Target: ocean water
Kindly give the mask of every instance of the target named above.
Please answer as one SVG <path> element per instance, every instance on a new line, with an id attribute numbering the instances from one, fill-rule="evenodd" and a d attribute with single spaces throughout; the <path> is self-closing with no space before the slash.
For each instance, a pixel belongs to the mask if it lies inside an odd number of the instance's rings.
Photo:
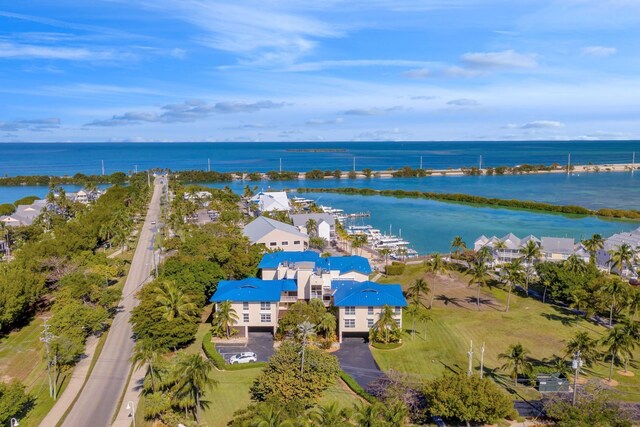
<path id="1" fill-rule="evenodd" d="M 6 187 L 0 186 L 0 204 L 7 203 L 12 203 L 26 196 L 36 196 L 42 199 L 45 198 L 49 191 L 48 186 L 14 186 Z M 83 188 L 82 186 L 76 185 L 62 185 L 66 192 L 76 192 Z M 109 186 L 104 185 L 100 185 L 97 187 L 103 189 Z"/>
<path id="2" fill-rule="evenodd" d="M 441 252 L 449 252 L 450 242 L 456 235 L 460 235 L 469 247 L 473 247 L 473 242 L 481 235 L 501 237 L 511 232 L 522 238 L 530 233 L 539 236 L 568 237 L 581 240 L 597 233 L 607 236 L 616 233 L 635 229 L 640 226 L 640 222 L 610 221 L 592 217 L 578 217 L 485 207 L 478 207 L 420 199 L 402 199 L 380 196 L 360 196 L 317 193 L 305 193 L 300 196 L 319 200 L 320 203 L 343 209 L 347 212 L 369 211 L 372 217 L 355 219 L 357 225 L 370 224 L 384 232 L 389 232 L 390 227 L 393 234 L 400 234 L 412 243 L 411 247 L 420 253 Z"/>
<path id="3" fill-rule="evenodd" d="M 97 174 L 101 173 L 101 161 L 105 160 L 105 172 L 126 171 L 154 168 L 169 168 L 173 170 L 197 169 L 206 170 L 210 158 L 212 171 L 257 171 L 278 170 L 281 160 L 283 170 L 307 171 L 313 169 L 352 170 L 355 157 L 356 169 L 383 170 L 405 166 L 419 167 L 421 156 L 424 168 L 438 169 L 478 165 L 482 155 L 482 164 L 487 166 L 514 165 L 526 163 L 545 164 L 566 164 L 570 152 L 573 164 L 602 163 L 631 163 L 632 152 L 640 152 L 640 141 L 505 142 L 299 142 L 277 143 L 269 142 L 221 143 L 0 143 L 0 176 L 47 174 L 63 175 L 76 173 Z M 333 150 L 329 152 L 299 151 L 312 149 Z"/>

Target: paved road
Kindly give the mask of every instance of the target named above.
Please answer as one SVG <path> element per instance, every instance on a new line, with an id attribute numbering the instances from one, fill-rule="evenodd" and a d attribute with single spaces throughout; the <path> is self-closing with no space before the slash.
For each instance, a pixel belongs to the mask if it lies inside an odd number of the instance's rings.
<path id="1" fill-rule="evenodd" d="M 347 338 L 343 338 L 343 342 L 340 345 L 340 349 L 333 354 L 338 358 L 341 368 L 347 373 L 362 387 L 366 390 L 369 383 L 385 375 L 379 368 L 372 355 L 369 347 L 363 338 L 358 338 L 351 337 Z"/>
<path id="2" fill-rule="evenodd" d="M 135 294 L 140 287 L 149 278 L 149 274 L 153 266 L 153 235 L 156 227 L 150 223 L 158 220 L 160 209 L 160 197 L 162 193 L 163 185 L 158 177 L 154 182 L 154 191 L 139 241 L 123 291 L 123 295 L 118 312 L 115 317 L 101 354 L 86 384 L 74 406 L 66 418 L 63 427 L 105 427 L 109 426 L 122 393 L 126 385 L 131 365 L 130 358 L 134 344 L 132 336 L 132 328 L 129 322 L 131 311 L 137 304 Z"/>

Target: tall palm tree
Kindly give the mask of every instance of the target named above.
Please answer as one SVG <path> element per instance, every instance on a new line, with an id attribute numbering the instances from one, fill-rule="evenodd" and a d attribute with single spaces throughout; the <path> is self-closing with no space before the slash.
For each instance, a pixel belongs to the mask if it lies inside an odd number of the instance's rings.
<path id="1" fill-rule="evenodd" d="M 266 403 L 260 405 L 257 412 L 249 423 L 249 427 L 292 427 L 294 424 L 288 417 L 282 407 L 277 407 L 272 403 Z"/>
<path id="2" fill-rule="evenodd" d="M 369 404 L 365 402 L 359 402 L 358 404 L 354 404 L 354 408 L 353 419 L 358 427 L 382 427 L 381 416 L 381 407 L 379 403 Z"/>
<path id="3" fill-rule="evenodd" d="M 183 352 L 179 352 L 175 359 L 174 372 L 176 384 L 174 390 L 178 398 L 188 399 L 194 403 L 195 409 L 195 418 L 198 423 L 200 422 L 200 411 L 202 402 L 201 399 L 205 387 L 217 383 L 210 375 L 213 366 L 209 360 L 204 358 L 199 354 L 187 354 Z"/>
<path id="4" fill-rule="evenodd" d="M 628 297 L 627 303 L 628 313 L 635 322 L 638 311 L 640 311 L 640 290 L 635 288 L 630 288 L 630 291 Z"/>
<path id="5" fill-rule="evenodd" d="M 502 252 L 507 249 L 507 245 L 506 241 L 505 241 L 500 240 L 493 244 L 493 249 L 495 252 L 499 260 L 502 261 L 500 258 L 501 256 L 501 252 Z"/>
<path id="6" fill-rule="evenodd" d="M 626 353 L 624 368 L 624 371 L 627 372 L 628 364 L 629 359 L 633 357 L 633 352 L 640 341 L 640 324 L 637 322 L 629 319 L 625 319 L 621 322 L 624 333 L 627 337 L 628 341 L 628 347 Z"/>
<path id="7" fill-rule="evenodd" d="M 503 267 L 503 276 L 508 288 L 508 294 L 505 311 L 508 312 L 510 308 L 510 300 L 513 288 L 522 283 L 524 276 L 524 269 L 522 265 L 521 259 L 516 259 L 511 262 L 507 264 Z"/>
<path id="8" fill-rule="evenodd" d="M 609 326 L 611 327 L 612 325 L 614 308 L 617 308 L 619 302 L 623 300 L 627 294 L 627 290 L 628 286 L 623 282 L 619 279 L 614 276 L 608 283 L 605 287 L 604 290 L 608 295 L 611 299 L 610 310 Z"/>
<path id="9" fill-rule="evenodd" d="M 305 355 L 306 348 L 308 345 L 310 339 L 316 335 L 315 329 L 315 325 L 309 321 L 305 321 L 299 324 L 297 328 L 299 333 L 302 345 L 301 362 L 301 367 L 300 371 L 302 376 L 304 371 Z"/>
<path id="10" fill-rule="evenodd" d="M 390 342 L 392 338 L 396 335 L 399 329 L 395 320 L 393 308 L 385 304 L 378 320 L 371 328 L 370 335 L 373 341 L 378 341 L 386 344 Z"/>
<path id="11" fill-rule="evenodd" d="M 492 264 L 493 262 L 493 254 L 491 249 L 487 246 L 484 246 L 478 250 L 476 254 L 476 258 L 479 260 L 488 264 Z"/>
<path id="12" fill-rule="evenodd" d="M 436 281 L 438 274 L 443 274 L 449 270 L 449 266 L 444 260 L 440 253 L 435 253 L 431 259 L 426 262 L 427 270 L 433 273 L 433 280 L 431 296 L 429 306 L 430 310 L 432 307 L 435 294 L 436 285 Z"/>
<path id="13" fill-rule="evenodd" d="M 612 381 L 613 369 L 617 359 L 622 359 L 630 353 L 632 344 L 630 335 L 629 334 L 622 324 L 616 324 L 613 328 L 609 329 L 608 334 L 602 339 L 602 344 L 607 347 L 607 352 L 610 358 L 610 364 L 609 381 Z"/>
<path id="14" fill-rule="evenodd" d="M 332 403 L 318 406 L 309 413 L 309 417 L 314 426 L 323 427 L 341 427 L 351 425 L 351 412 L 346 408 L 342 408 L 335 402 Z"/>
<path id="15" fill-rule="evenodd" d="M 505 353 L 501 353 L 497 356 L 499 360 L 504 360 L 505 362 L 500 369 L 509 371 L 515 385 L 517 386 L 517 381 L 519 373 L 529 373 L 532 369 L 532 365 L 528 358 L 529 352 L 520 343 L 510 345 Z"/>
<path id="16" fill-rule="evenodd" d="M 421 301 L 422 297 L 429 292 L 429 288 L 427 282 L 422 278 L 418 278 L 408 287 L 407 292 L 408 296 L 414 298 L 418 301 Z"/>
<path id="17" fill-rule="evenodd" d="M 486 286 L 487 282 L 488 268 L 485 263 L 476 260 L 471 266 L 471 278 L 469 282 L 469 286 L 472 286 L 474 283 L 477 287 L 477 295 L 476 300 L 477 310 L 480 311 L 480 293 L 481 287 Z"/>
<path id="18" fill-rule="evenodd" d="M 236 324 L 239 318 L 236 311 L 233 307 L 231 301 L 226 300 L 218 304 L 215 312 L 213 315 L 212 323 L 214 327 L 218 328 L 225 331 L 226 337 L 228 339 L 230 338 L 232 326 Z"/>
<path id="19" fill-rule="evenodd" d="M 357 249 L 359 254 L 361 255 L 362 251 L 362 247 L 367 243 L 367 239 L 365 235 L 359 234 L 352 236 L 352 243 L 351 245 L 352 249 Z"/>
<path id="20" fill-rule="evenodd" d="M 571 273 L 576 274 L 584 274 L 587 270 L 587 264 L 576 254 L 572 254 L 564 261 L 563 266 L 565 270 Z"/>
<path id="21" fill-rule="evenodd" d="M 391 249 L 387 248 L 382 248 L 378 250 L 379 254 L 384 258 L 385 262 L 385 268 L 388 264 L 388 260 L 389 256 L 391 253 Z"/>
<path id="22" fill-rule="evenodd" d="M 162 312 L 165 319 L 172 322 L 175 318 L 180 318 L 189 321 L 195 320 L 195 315 L 197 312 L 198 308 L 196 304 L 192 302 L 190 297 L 182 292 L 175 284 L 167 282 L 163 282 L 155 289 L 157 306 L 158 311 Z"/>
<path id="23" fill-rule="evenodd" d="M 456 255 L 456 258 L 458 255 L 460 250 L 463 249 L 463 250 L 467 248 L 466 244 L 462 238 L 461 236 L 455 236 L 452 241 L 450 245 L 450 249 L 452 253 Z"/>
<path id="24" fill-rule="evenodd" d="M 529 289 L 530 277 L 533 273 L 533 267 L 534 263 L 538 261 L 542 256 L 540 248 L 535 241 L 529 240 L 526 245 L 519 250 L 525 262 L 526 266 L 526 280 L 525 284 L 526 290 L 528 296 Z"/>
<path id="25" fill-rule="evenodd" d="M 150 375 L 152 387 L 152 391 L 156 392 L 155 375 L 155 367 L 160 359 L 161 353 L 159 349 L 155 346 L 151 340 L 141 340 L 136 342 L 131 359 L 134 369 L 138 369 L 146 364 L 148 365 L 147 372 Z"/>
<path id="26" fill-rule="evenodd" d="M 591 238 L 583 241 L 582 243 L 585 248 L 590 254 L 590 262 L 595 264 L 596 255 L 597 251 L 604 249 L 604 245 L 605 239 L 599 234 L 593 234 Z"/>
<path id="27" fill-rule="evenodd" d="M 599 344 L 597 339 L 591 338 L 586 331 L 576 332 L 576 335 L 567 342 L 566 347 L 566 356 L 571 356 L 579 351 L 581 358 L 587 366 L 591 366 L 600 357 L 600 353 L 598 349 Z"/>
<path id="28" fill-rule="evenodd" d="M 420 306 L 419 302 L 415 299 L 412 299 L 412 300 L 406 308 L 405 306 L 405 311 L 410 317 L 411 315 L 412 323 L 412 330 L 411 334 L 412 336 L 412 340 L 415 336 L 415 324 L 420 311 Z"/>
<path id="29" fill-rule="evenodd" d="M 307 234 L 311 237 L 313 237 L 317 235 L 317 222 L 312 218 L 311 218 L 306 221 L 305 225 L 307 232 Z"/>
<path id="30" fill-rule="evenodd" d="M 609 252 L 611 258 L 609 262 L 610 269 L 612 268 L 617 269 L 620 273 L 621 276 L 625 266 L 630 268 L 633 259 L 635 255 L 635 251 L 631 247 L 630 245 L 624 243 L 618 246 L 614 249 Z"/>
<path id="31" fill-rule="evenodd" d="M 318 323 L 317 328 L 323 335 L 326 339 L 334 336 L 336 329 L 336 318 L 331 312 L 326 312 L 322 317 Z"/>

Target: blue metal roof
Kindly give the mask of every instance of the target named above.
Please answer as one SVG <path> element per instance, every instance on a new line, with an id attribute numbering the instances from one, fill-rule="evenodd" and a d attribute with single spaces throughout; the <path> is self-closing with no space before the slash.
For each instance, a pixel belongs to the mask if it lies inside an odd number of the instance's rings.
<path id="1" fill-rule="evenodd" d="M 355 306 L 359 307 L 370 306 L 384 306 L 384 305 L 405 307 L 407 304 L 402 292 L 401 286 L 397 284 L 385 285 L 368 281 L 364 282 L 358 282 L 346 280 L 334 280 L 331 287 L 335 289 L 334 298 L 334 305 L 338 307 L 345 306 Z"/>
<path id="2" fill-rule="evenodd" d="M 337 270 L 342 274 L 352 271 L 356 271 L 365 274 L 369 274 L 372 272 L 369 262 L 366 258 L 359 256 L 343 256 L 322 258 L 317 252 L 311 251 L 298 252 L 284 251 L 265 254 L 257 267 L 260 268 L 274 269 L 284 262 L 290 263 L 309 262 L 313 262 L 315 266 L 327 270 Z"/>
<path id="3" fill-rule="evenodd" d="M 281 291 L 293 291 L 297 290 L 297 286 L 294 280 L 263 280 L 256 278 L 249 278 L 240 280 L 226 280 L 218 282 L 218 288 L 210 300 L 212 302 L 232 301 L 237 302 L 280 302 Z"/>

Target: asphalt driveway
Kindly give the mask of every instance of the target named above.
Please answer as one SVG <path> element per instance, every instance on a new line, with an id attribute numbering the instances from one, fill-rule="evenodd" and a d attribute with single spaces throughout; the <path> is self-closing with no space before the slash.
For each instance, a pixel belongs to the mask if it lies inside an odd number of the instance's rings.
<path id="1" fill-rule="evenodd" d="M 368 383 L 385 375 L 379 368 L 372 355 L 368 345 L 363 338 L 344 338 L 339 350 L 334 353 L 338 358 L 342 369 L 352 377 L 362 387 L 366 390 Z"/>
<path id="2" fill-rule="evenodd" d="M 249 332 L 247 346 L 238 345 L 216 344 L 216 347 L 219 353 L 224 357 L 226 361 L 232 356 L 241 352 L 252 352 L 256 353 L 259 362 L 266 362 L 274 352 L 273 345 L 274 341 L 273 336 L 270 332 Z"/>

